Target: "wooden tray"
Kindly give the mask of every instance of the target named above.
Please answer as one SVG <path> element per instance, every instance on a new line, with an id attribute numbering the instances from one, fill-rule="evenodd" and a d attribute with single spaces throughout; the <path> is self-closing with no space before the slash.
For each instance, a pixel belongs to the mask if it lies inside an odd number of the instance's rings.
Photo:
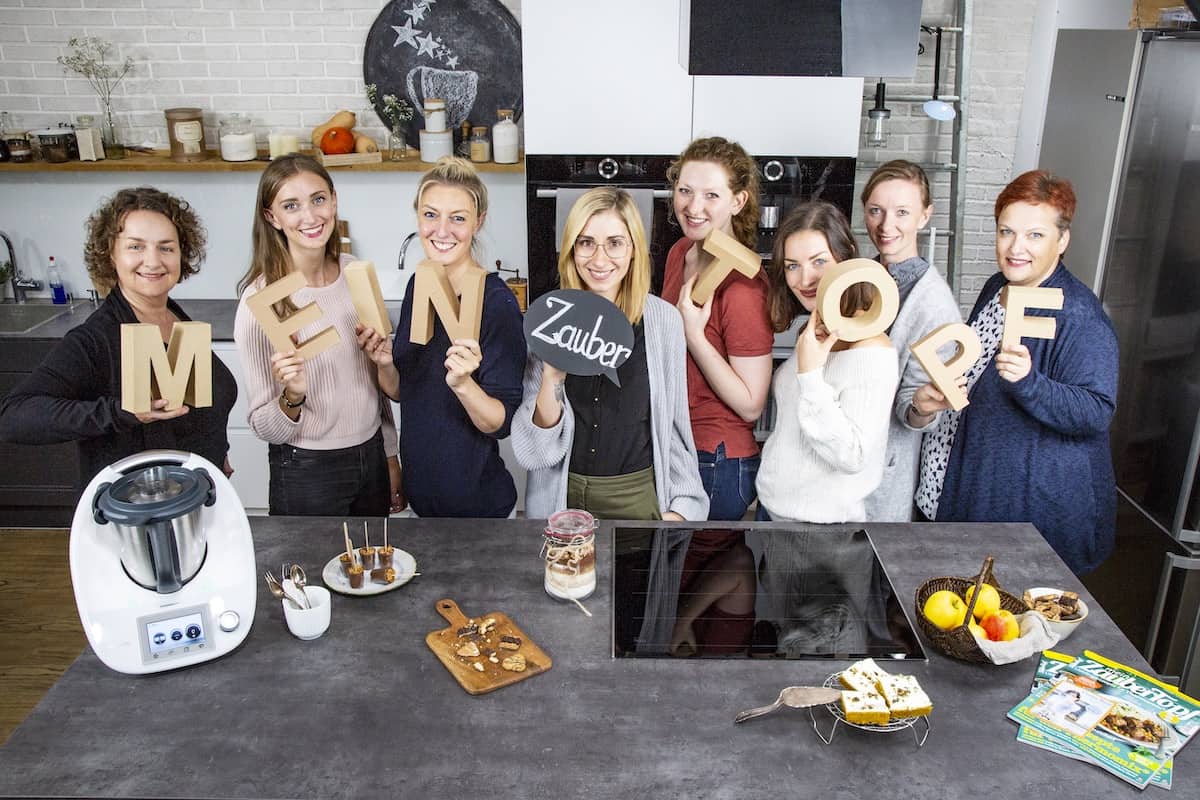
<path id="1" fill-rule="evenodd" d="M 427 645 L 464 689 L 471 695 L 484 694 L 544 672 L 553 666 L 550 657 L 518 628 L 506 614 L 494 612 L 469 618 L 462 613 L 455 601 L 443 598 L 434 605 L 438 613 L 450 623 L 450 627 L 429 633 L 426 638 Z M 459 656 L 456 651 L 469 640 L 458 636 L 458 631 L 473 622 L 481 625 L 488 619 L 495 619 L 495 625 L 485 637 L 476 640 L 481 651 L 487 648 L 497 649 L 497 659 L 516 654 L 525 656 L 526 668 L 522 673 L 503 669 L 499 663 L 492 663 L 486 656 L 472 657 Z M 511 636 L 520 638 L 521 645 L 518 651 L 497 648 L 501 636 Z M 484 668 L 482 672 L 473 667 L 473 663 L 480 663 Z"/>
<path id="2" fill-rule="evenodd" d="M 327 155 L 317 149 L 313 156 L 326 167 L 345 166 L 380 163 L 382 162 L 382 156 L 380 152 Z"/>

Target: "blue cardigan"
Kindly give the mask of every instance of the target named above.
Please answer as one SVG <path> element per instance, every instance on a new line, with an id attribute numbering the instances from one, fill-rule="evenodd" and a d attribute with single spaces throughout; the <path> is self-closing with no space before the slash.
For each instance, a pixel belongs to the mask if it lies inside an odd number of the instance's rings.
<path id="1" fill-rule="evenodd" d="M 937 514 L 937 521 L 979 521 L 1032 522 L 1072 571 L 1081 575 L 1094 570 L 1112 551 L 1115 529 L 1116 496 L 1108 433 L 1116 399 L 1118 375 L 1118 342 L 1113 327 L 1096 296 L 1060 264 L 1042 286 L 1062 288 L 1065 306 L 1059 311 L 1028 309 L 1028 315 L 1057 317 L 1056 339 L 1022 339 L 1030 351 L 1033 369 L 1017 383 L 1007 382 L 990 365 L 973 386 L 953 443 Z M 986 283 L 969 318 L 973 323 L 987 303 L 1007 282 L 999 272 Z"/>

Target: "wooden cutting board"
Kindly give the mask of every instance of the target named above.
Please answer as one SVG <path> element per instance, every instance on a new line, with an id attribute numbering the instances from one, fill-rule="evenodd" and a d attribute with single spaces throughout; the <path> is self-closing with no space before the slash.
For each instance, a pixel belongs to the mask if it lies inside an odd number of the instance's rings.
<path id="1" fill-rule="evenodd" d="M 450 627 L 431 632 L 426 636 L 426 643 L 452 675 L 469 694 L 476 695 L 487 693 L 546 671 L 553 665 L 549 656 L 520 630 L 505 613 L 493 612 L 469 618 L 464 615 L 454 600 L 442 599 L 435 604 L 436 611 L 450 623 Z M 525 658 L 526 670 L 519 672 L 504 669 L 502 665 L 504 659 L 519 654 Z M 499 647 L 503 636 L 514 637 L 520 640 L 519 650 L 512 650 Z M 457 651 L 470 642 L 474 642 L 480 651 L 480 656 L 461 656 Z M 499 663 L 492 662 L 486 655 L 487 650 L 494 650 Z M 487 631 L 480 633 L 470 631 L 472 627 Z M 482 671 L 473 665 L 482 665 Z"/>

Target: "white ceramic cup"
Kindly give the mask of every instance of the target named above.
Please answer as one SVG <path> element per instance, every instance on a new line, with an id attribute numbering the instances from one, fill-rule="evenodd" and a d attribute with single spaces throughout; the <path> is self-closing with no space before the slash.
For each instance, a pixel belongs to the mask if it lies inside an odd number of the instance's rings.
<path id="1" fill-rule="evenodd" d="M 305 609 L 295 608 L 292 602 L 283 598 L 282 603 L 286 623 L 292 634 L 303 640 L 312 640 L 320 637 L 329 627 L 331 615 L 331 595 L 327 588 L 316 586 L 305 586 L 304 591 L 311 608 Z M 290 592 L 295 592 L 289 580 L 285 580 Z"/>

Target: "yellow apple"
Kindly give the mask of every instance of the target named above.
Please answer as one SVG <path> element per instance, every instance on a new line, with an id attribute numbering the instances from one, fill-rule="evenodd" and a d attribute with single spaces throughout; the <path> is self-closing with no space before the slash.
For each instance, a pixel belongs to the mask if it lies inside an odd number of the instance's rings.
<path id="1" fill-rule="evenodd" d="M 952 591 L 946 590 L 940 590 L 933 593 L 926 601 L 923 607 L 923 613 L 932 623 L 942 630 L 950 630 L 963 624 L 966 618 L 966 606 L 961 597 Z"/>
<path id="2" fill-rule="evenodd" d="M 1001 604 L 999 593 L 994 586 L 984 583 L 981 588 L 979 598 L 973 610 L 974 620 L 980 620 L 1000 610 Z M 970 603 L 974 590 L 974 586 L 969 586 L 966 592 L 964 599 L 966 603 Z"/>
<path id="3" fill-rule="evenodd" d="M 983 628 L 972 619 L 968 623 L 969 631 L 977 638 L 986 640 L 989 638 Z"/>
<path id="4" fill-rule="evenodd" d="M 982 619 L 980 625 L 984 630 L 991 641 L 1010 641 L 1017 638 L 1020 634 L 1019 623 L 1011 612 L 1002 609 Z"/>

